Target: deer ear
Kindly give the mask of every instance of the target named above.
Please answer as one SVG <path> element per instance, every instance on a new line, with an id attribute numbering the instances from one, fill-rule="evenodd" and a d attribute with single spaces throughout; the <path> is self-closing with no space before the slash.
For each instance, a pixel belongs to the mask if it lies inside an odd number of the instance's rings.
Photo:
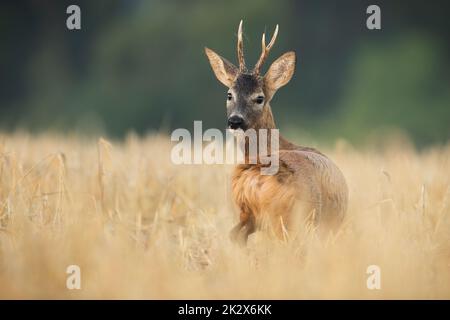
<path id="1" fill-rule="evenodd" d="M 271 96 L 281 87 L 285 85 L 289 82 L 293 75 L 295 70 L 296 58 L 295 52 L 291 51 L 284 54 L 275 61 L 272 64 L 264 77 L 265 86 L 268 90 Z"/>
<path id="2" fill-rule="evenodd" d="M 231 87 L 238 73 L 238 69 L 230 62 L 216 53 L 210 49 L 205 47 L 205 52 L 209 60 L 210 64 L 217 79 L 226 86 Z"/>

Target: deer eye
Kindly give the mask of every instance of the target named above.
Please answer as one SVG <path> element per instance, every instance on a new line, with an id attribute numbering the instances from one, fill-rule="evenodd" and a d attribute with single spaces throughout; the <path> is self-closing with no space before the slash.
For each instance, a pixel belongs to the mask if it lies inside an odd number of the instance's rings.
<path id="1" fill-rule="evenodd" d="M 230 101 L 232 100 L 232 94 L 231 93 L 227 93 L 227 100 Z"/>
<path id="2" fill-rule="evenodd" d="M 262 96 L 258 96 L 255 101 L 258 105 L 259 104 L 263 103 L 264 99 L 264 97 Z"/>

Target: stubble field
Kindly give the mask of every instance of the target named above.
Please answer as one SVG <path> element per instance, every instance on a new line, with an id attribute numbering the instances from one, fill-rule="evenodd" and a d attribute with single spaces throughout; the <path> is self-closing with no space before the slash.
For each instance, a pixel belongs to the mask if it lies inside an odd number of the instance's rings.
<path id="1" fill-rule="evenodd" d="M 48 134 L 34 136 L 24 133 L 0 134 L 0 298 L 44 298 L 169 299 L 182 298 L 230 299 L 379 298 L 395 299 L 424 298 L 450 299 L 450 145 L 418 151 L 405 141 L 393 142 L 381 148 L 356 149 L 341 141 L 331 148 L 320 148 L 342 168 L 350 189 L 349 208 L 345 222 L 337 232 L 324 239 L 317 237 L 313 229 L 308 229 L 295 240 L 284 242 L 268 238 L 261 232 L 251 236 L 248 247 L 243 250 L 230 242 L 228 234 L 238 217 L 230 198 L 230 175 L 232 167 L 224 165 L 192 165 L 176 166 L 170 162 L 171 143 L 168 137 L 155 135 L 142 138 L 131 135 L 121 142 Z M 81 290 L 68 290 L 66 268 L 75 264 L 81 269 Z M 366 272 L 369 265 L 378 265 L 381 273 L 381 290 L 369 290 L 366 283 L 369 276 Z"/>

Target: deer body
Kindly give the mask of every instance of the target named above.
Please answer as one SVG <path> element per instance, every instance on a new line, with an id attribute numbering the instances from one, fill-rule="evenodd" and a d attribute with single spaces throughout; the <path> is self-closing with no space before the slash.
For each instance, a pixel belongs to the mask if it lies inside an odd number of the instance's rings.
<path id="1" fill-rule="evenodd" d="M 231 233 L 232 238 L 245 244 L 249 235 L 262 227 L 268 226 L 278 237 L 283 238 L 309 217 L 315 225 L 336 225 L 343 219 L 347 205 L 348 191 L 345 179 L 337 166 L 327 156 L 312 148 L 298 146 L 279 136 L 279 149 L 271 152 L 278 152 L 279 160 L 279 171 L 274 175 L 261 175 L 262 164 L 258 162 L 252 164 L 248 163 L 237 165 L 233 172 L 232 183 L 233 198 L 240 211 L 240 220 Z M 262 41 L 262 54 L 253 71 L 248 71 L 244 62 L 242 38 L 242 20 L 238 32 L 238 47 L 239 69 L 228 61 L 206 47 L 205 50 L 216 77 L 229 88 L 227 99 L 228 128 L 246 130 L 250 128 L 255 130 L 276 128 L 271 109 L 270 102 L 277 89 L 289 82 L 295 70 L 295 52 L 287 52 L 275 61 L 264 76 L 260 76 L 260 69 L 275 41 L 278 31 L 278 25 L 270 43 L 266 47 L 264 33 Z"/>
<path id="2" fill-rule="evenodd" d="M 270 227 L 280 239 L 284 237 L 283 228 L 285 228 L 288 234 L 297 230 L 298 224 L 309 220 L 316 224 L 335 226 L 343 219 L 347 204 L 347 188 L 345 180 L 341 172 L 331 160 L 317 151 L 312 149 L 299 147 L 295 149 L 279 150 L 280 168 L 276 175 L 261 175 L 259 165 L 238 165 L 234 170 L 232 180 L 232 192 L 234 201 L 240 209 L 240 223 L 233 229 L 232 237 L 240 242 L 245 242 L 250 234 L 265 225 Z"/>

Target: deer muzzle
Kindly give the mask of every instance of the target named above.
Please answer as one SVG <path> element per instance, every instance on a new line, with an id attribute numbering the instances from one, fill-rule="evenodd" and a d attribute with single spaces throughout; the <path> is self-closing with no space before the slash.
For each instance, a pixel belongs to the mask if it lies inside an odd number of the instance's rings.
<path id="1" fill-rule="evenodd" d="M 241 129 L 245 130 L 245 122 L 243 118 L 243 117 L 237 115 L 233 115 L 228 118 L 228 127 L 231 129 Z"/>

